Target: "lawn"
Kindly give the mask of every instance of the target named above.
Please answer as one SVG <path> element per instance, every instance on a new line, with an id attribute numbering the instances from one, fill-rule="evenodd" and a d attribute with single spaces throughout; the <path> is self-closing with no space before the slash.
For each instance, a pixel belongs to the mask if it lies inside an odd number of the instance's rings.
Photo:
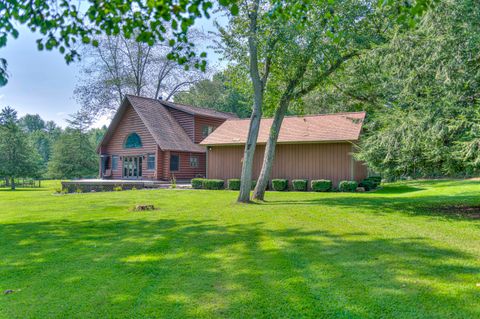
<path id="1" fill-rule="evenodd" d="M 35 190 L 0 191 L 0 318 L 137 318 L 154 317 L 177 318 L 437 318 L 480 318 L 480 181 L 427 181 L 390 184 L 377 192 L 352 194 L 334 193 L 267 193 L 268 202 L 252 205 L 235 205 L 236 191 L 144 190 L 104 193 L 53 195 L 54 184 Z M 158 209 L 154 211 L 135 212 L 131 209 L 137 204 L 154 204 Z M 7 288 L 15 292 L 5 295 Z"/>

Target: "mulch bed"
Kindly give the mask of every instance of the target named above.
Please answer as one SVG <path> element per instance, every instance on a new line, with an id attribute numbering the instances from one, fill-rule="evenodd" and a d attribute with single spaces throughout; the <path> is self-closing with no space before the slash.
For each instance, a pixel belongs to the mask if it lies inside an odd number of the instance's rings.
<path id="1" fill-rule="evenodd" d="M 472 219 L 480 219 L 480 205 L 463 205 L 459 204 L 461 205 L 450 205 L 435 207 L 434 210 L 441 213 L 455 215 L 460 217 L 464 217 Z"/>

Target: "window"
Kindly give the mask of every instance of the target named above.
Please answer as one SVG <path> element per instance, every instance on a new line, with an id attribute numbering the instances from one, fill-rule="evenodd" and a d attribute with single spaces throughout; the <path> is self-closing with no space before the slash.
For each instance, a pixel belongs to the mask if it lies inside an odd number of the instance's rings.
<path id="1" fill-rule="evenodd" d="M 112 155 L 112 170 L 114 170 L 118 169 L 118 163 L 119 157 L 114 155 L 113 157 Z"/>
<path id="2" fill-rule="evenodd" d="M 199 157 L 197 156 L 190 156 L 190 167 L 195 168 L 197 168 L 199 165 Z"/>
<path id="3" fill-rule="evenodd" d="M 155 154 L 148 154 L 147 157 L 147 169 L 150 170 L 154 170 L 155 168 Z"/>
<path id="4" fill-rule="evenodd" d="M 178 171 L 179 169 L 179 156 L 177 155 L 171 155 L 170 160 L 170 171 Z"/>
<path id="5" fill-rule="evenodd" d="M 126 139 L 125 141 L 124 148 L 141 148 L 142 146 L 142 144 L 140 136 L 136 133 L 131 133 Z"/>
<path id="6" fill-rule="evenodd" d="M 213 126 L 204 125 L 203 127 L 202 125 L 202 134 L 203 138 L 207 137 L 209 135 L 213 132 L 214 129 Z"/>

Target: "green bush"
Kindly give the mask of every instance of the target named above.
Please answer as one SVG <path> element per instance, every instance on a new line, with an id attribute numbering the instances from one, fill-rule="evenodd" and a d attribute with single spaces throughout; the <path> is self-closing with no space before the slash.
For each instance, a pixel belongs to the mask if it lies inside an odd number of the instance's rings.
<path id="1" fill-rule="evenodd" d="M 355 192 L 357 187 L 358 187 L 358 183 L 355 181 L 347 181 L 343 180 L 345 181 L 340 181 L 338 188 L 340 192 Z"/>
<path id="2" fill-rule="evenodd" d="M 195 178 L 191 180 L 191 184 L 193 189 L 202 189 L 203 187 L 203 183 L 205 179 L 203 178 Z"/>
<path id="3" fill-rule="evenodd" d="M 231 190 L 240 190 L 240 179 L 228 179 L 228 189 Z"/>
<path id="4" fill-rule="evenodd" d="M 224 182 L 223 180 L 215 179 L 204 179 L 203 183 L 203 187 L 204 189 L 215 190 L 219 190 L 224 188 Z"/>
<path id="5" fill-rule="evenodd" d="M 122 191 L 123 190 L 121 186 L 117 186 L 113 188 L 113 191 Z"/>
<path id="6" fill-rule="evenodd" d="M 275 191 L 286 191 L 288 187 L 288 180 L 286 179 L 273 179 L 272 182 L 272 189 Z"/>
<path id="7" fill-rule="evenodd" d="M 378 184 L 373 180 L 367 178 L 367 179 L 362 180 L 359 185 L 359 187 L 363 187 L 366 191 L 369 191 L 377 188 Z"/>
<path id="8" fill-rule="evenodd" d="M 320 179 L 322 180 L 312 180 L 311 183 L 311 189 L 316 192 L 327 192 L 331 190 L 332 190 L 332 181 L 330 180 Z"/>
<path id="9" fill-rule="evenodd" d="M 366 178 L 366 179 L 374 181 L 377 185 L 380 185 L 382 179 L 381 176 L 370 176 Z"/>
<path id="10" fill-rule="evenodd" d="M 309 182 L 305 179 L 295 179 L 297 180 L 292 180 L 292 184 L 293 190 L 298 191 L 307 191 L 308 183 Z"/>

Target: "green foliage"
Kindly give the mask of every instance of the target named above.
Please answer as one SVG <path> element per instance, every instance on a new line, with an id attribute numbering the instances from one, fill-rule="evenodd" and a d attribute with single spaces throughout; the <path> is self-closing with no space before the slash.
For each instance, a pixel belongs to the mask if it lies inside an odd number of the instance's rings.
<path id="1" fill-rule="evenodd" d="M 219 190 L 224 188 L 224 181 L 219 179 L 204 179 L 203 182 L 203 187 L 204 189 L 213 190 Z"/>
<path id="2" fill-rule="evenodd" d="M 367 178 L 361 181 L 358 186 L 361 187 L 362 187 L 367 191 L 373 190 L 377 188 L 377 183 L 373 180 Z"/>
<path id="3" fill-rule="evenodd" d="M 86 133 L 82 132 L 77 129 L 67 128 L 54 144 L 52 158 L 48 165 L 48 176 L 59 179 L 64 179 L 94 177 L 98 175 L 98 157 L 95 150 L 95 146 L 91 142 L 90 136 Z"/>
<path id="4" fill-rule="evenodd" d="M 233 113 L 242 118 L 250 117 L 250 100 L 235 83 L 233 72 L 230 73 L 228 69 L 225 71 L 214 74 L 211 80 L 209 79 L 202 80 L 194 84 L 188 91 L 177 93 L 174 98 L 174 102 L 214 109 L 220 111 Z M 229 69 L 234 68 L 230 66 Z"/>
<path id="5" fill-rule="evenodd" d="M 13 109 L 6 107 L 0 113 L 0 175 L 8 178 L 12 180 L 19 177 L 40 177 L 40 172 L 41 160 L 40 156 L 36 150 L 31 144 L 26 133 L 19 127 L 16 113 Z M 12 189 L 16 187 L 13 181 L 11 184 Z"/>
<path id="6" fill-rule="evenodd" d="M 326 192 L 332 190 L 332 181 L 330 180 L 320 179 L 322 180 L 312 180 L 311 183 L 311 189 L 316 192 Z"/>
<path id="7" fill-rule="evenodd" d="M 17 23 L 25 25 L 31 30 L 39 32 L 43 37 L 37 40 L 37 50 L 51 50 L 56 49 L 63 55 L 68 63 L 78 58 L 79 54 L 76 49 L 80 43 L 98 46 L 98 42 L 94 37 L 100 34 L 111 35 L 122 35 L 126 38 L 134 37 L 137 42 L 141 42 L 151 46 L 158 42 L 162 42 L 168 37 L 172 46 L 177 42 L 177 47 L 187 48 L 182 51 L 174 50 L 167 57 L 182 64 L 197 57 L 188 38 L 188 31 L 196 19 L 204 16 L 208 17 L 213 8 L 213 3 L 208 0 L 194 0 L 186 1 L 164 0 L 153 1 L 135 0 L 113 0 L 100 6 L 96 1 L 86 1 L 81 8 L 75 3 L 68 1 L 40 1 L 20 0 L 5 0 L 0 3 L 0 48 L 6 46 L 8 36 L 18 37 Z M 229 9 L 232 14 L 238 13 L 238 7 L 235 0 L 221 0 L 220 5 Z M 6 60 L 0 59 L 0 84 L 6 84 Z M 205 68 L 206 62 L 204 53 L 195 64 L 198 68 Z"/>
<path id="8" fill-rule="evenodd" d="M 288 180 L 286 179 L 274 179 L 271 181 L 272 187 L 272 189 L 275 191 L 286 191 L 288 188 Z"/>
<path id="9" fill-rule="evenodd" d="M 231 190 L 240 190 L 240 179 L 228 179 L 228 189 Z"/>
<path id="10" fill-rule="evenodd" d="M 307 191 L 308 187 L 308 181 L 305 179 L 294 179 L 296 180 L 292 180 L 292 184 L 293 190 L 298 191 Z"/>
<path id="11" fill-rule="evenodd" d="M 357 58 L 348 62 L 341 71 L 336 73 L 322 88 L 304 99 L 299 107 L 307 113 L 367 110 L 367 120 L 357 158 L 366 162 L 368 166 L 388 179 L 475 175 L 480 172 L 479 137 L 480 120 L 478 92 L 480 88 L 480 70 L 478 66 L 478 53 L 480 49 L 480 15 L 478 4 L 471 0 L 461 1 L 448 1 L 437 2 L 433 9 L 426 11 L 417 26 L 407 32 L 399 33 L 388 43 L 375 47 Z"/>
<path id="12" fill-rule="evenodd" d="M 338 188 L 340 192 L 355 192 L 358 186 L 358 183 L 355 181 L 348 181 L 344 180 L 339 182 Z"/>
<path id="13" fill-rule="evenodd" d="M 114 188 L 113 186 L 113 191 L 117 192 L 122 191 L 123 191 L 123 188 L 120 186 L 115 186 Z"/>
<path id="14" fill-rule="evenodd" d="M 191 184 L 193 189 L 202 189 L 203 187 L 203 183 L 205 179 L 203 178 L 195 178 L 191 180 Z"/>

